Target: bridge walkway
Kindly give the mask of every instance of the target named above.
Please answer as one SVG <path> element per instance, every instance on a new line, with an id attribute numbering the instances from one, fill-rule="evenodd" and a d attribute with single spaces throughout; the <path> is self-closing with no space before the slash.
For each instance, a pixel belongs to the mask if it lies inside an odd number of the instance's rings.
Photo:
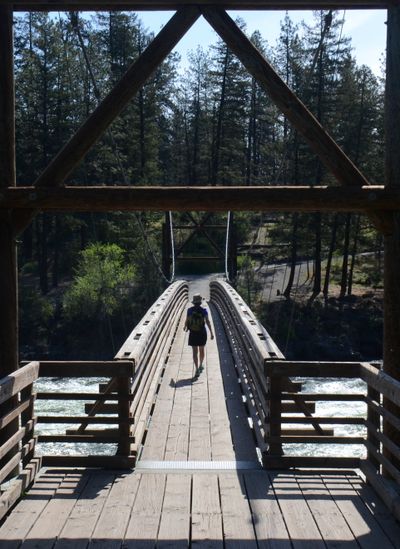
<path id="1" fill-rule="evenodd" d="M 218 312 L 211 306 L 211 316 L 216 336 L 206 347 L 206 368 L 197 381 L 192 381 L 193 369 L 191 353 L 183 328 L 184 313 L 181 318 L 158 393 L 147 436 L 136 467 L 132 472 L 109 470 L 47 468 L 37 479 L 33 487 L 0 527 L 0 549 L 82 549 L 90 548 L 117 549 L 161 547 L 253 548 L 262 547 L 313 549 L 331 547 L 400 548 L 400 527 L 372 489 L 366 485 L 355 471 L 264 471 L 260 466 L 239 380 Z"/>

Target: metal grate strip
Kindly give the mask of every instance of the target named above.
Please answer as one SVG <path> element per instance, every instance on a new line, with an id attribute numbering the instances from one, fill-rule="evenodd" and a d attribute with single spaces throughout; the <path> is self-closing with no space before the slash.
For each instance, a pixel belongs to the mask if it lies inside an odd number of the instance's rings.
<path id="1" fill-rule="evenodd" d="M 210 471 L 255 470 L 261 470 L 261 466 L 259 462 L 255 461 L 163 461 L 139 460 L 136 465 L 135 470 L 138 471 L 160 470 L 167 471 L 184 471 L 186 472 L 190 470 L 199 471 Z"/>

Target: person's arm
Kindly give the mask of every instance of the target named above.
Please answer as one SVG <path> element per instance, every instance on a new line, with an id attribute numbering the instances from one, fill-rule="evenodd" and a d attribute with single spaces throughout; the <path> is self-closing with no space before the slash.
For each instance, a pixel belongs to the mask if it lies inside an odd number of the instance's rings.
<path id="1" fill-rule="evenodd" d="M 208 316 L 208 314 L 205 318 L 206 324 L 210 332 L 210 335 L 211 339 L 214 339 L 214 337 L 211 326 Z"/>
<path id="2" fill-rule="evenodd" d="M 186 332 L 187 330 L 188 332 L 188 317 L 187 315 L 185 322 L 183 330 Z"/>

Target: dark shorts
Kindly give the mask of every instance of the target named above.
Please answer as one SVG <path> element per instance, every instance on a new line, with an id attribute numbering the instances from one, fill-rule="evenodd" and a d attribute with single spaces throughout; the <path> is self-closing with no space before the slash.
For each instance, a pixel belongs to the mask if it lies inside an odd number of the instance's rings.
<path id="1" fill-rule="evenodd" d="M 189 334 L 188 345 L 193 347 L 194 346 L 203 346 L 206 344 L 207 338 L 207 334 L 206 329 L 196 332 L 190 331 Z"/>

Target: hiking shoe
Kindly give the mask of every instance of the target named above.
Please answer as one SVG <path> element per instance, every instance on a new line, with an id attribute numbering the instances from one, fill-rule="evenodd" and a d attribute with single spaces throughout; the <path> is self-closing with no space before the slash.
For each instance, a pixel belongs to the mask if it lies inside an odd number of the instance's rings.
<path id="1" fill-rule="evenodd" d="M 199 375 L 201 372 L 203 372 L 204 368 L 203 364 L 201 364 L 198 370 Z"/>

